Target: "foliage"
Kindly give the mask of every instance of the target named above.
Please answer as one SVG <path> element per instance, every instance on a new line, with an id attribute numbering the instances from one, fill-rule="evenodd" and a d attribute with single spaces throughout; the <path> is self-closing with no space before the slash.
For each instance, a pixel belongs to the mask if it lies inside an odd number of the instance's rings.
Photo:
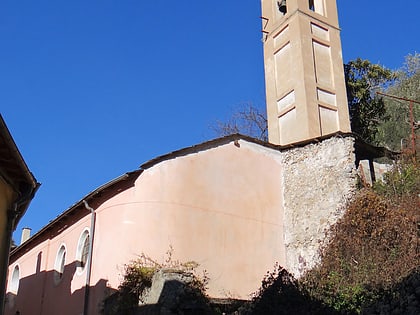
<path id="1" fill-rule="evenodd" d="M 417 196 L 410 196 L 398 199 L 385 199 L 369 189 L 360 191 L 358 196 L 351 203 L 342 219 L 332 228 L 330 241 L 321 253 L 321 264 L 306 274 L 302 281 L 313 297 L 319 299 L 336 310 L 348 314 L 357 314 L 362 312 L 363 308 L 376 300 L 382 291 L 399 282 L 420 265 L 420 258 L 418 234 L 418 227 L 419 221 Z"/>
<path id="2" fill-rule="evenodd" d="M 378 299 L 363 309 L 363 314 L 369 315 L 392 314 L 411 314 L 416 315 L 420 313 L 419 295 L 420 285 L 420 268 L 418 268 L 400 282 L 394 285 L 390 288 L 381 292 Z"/>
<path id="3" fill-rule="evenodd" d="M 398 70 L 396 83 L 394 86 L 390 87 L 389 91 L 399 95 L 400 96 L 416 100 L 420 100 L 420 53 L 406 55 L 404 64 L 402 68 Z"/>
<path id="4" fill-rule="evenodd" d="M 264 278 L 261 287 L 245 310 L 239 314 L 350 314 L 391 314 L 385 310 L 393 310 L 394 314 L 400 310 L 415 314 L 420 307 L 412 301 L 419 293 L 418 289 L 420 264 L 420 220 L 418 186 L 415 190 L 411 188 L 407 190 L 390 188 L 391 194 L 379 194 L 369 188 L 362 188 L 348 205 L 344 215 L 327 233 L 328 241 L 320 252 L 321 259 L 319 264 L 298 280 L 277 264 L 274 272 L 268 272 Z M 400 162 L 412 169 L 419 166 L 414 160 Z M 412 187 L 410 183 L 396 184 L 400 180 L 393 180 L 395 186 Z M 409 183 L 419 182 L 417 173 L 416 180 L 410 179 Z M 379 307 L 383 312 L 375 312 Z M 385 185 L 392 185 L 389 181 Z"/>
<path id="5" fill-rule="evenodd" d="M 392 95 L 420 101 L 420 53 L 406 55 L 404 67 L 396 71 L 392 71 L 382 66 L 360 58 L 349 62 L 344 67 L 351 124 L 353 132 L 359 135 L 369 143 L 384 145 L 393 150 L 400 150 L 402 142 L 406 141 L 410 132 L 410 124 L 408 110 L 408 102 L 393 99 L 377 95 L 376 91 L 383 91 Z M 236 133 L 241 133 L 268 142 L 268 128 L 265 110 L 249 104 L 244 104 L 234 111 L 228 121 L 218 121 L 211 128 L 219 136 L 224 136 Z M 419 122 L 420 106 L 415 104 L 414 109 L 415 122 Z"/>
<path id="6" fill-rule="evenodd" d="M 309 314 L 324 314 L 322 315 L 335 314 L 332 310 L 325 307 L 322 303 L 311 298 L 308 293 L 288 271 L 276 264 L 275 268 L 273 272 L 268 272 L 262 281 L 261 288 L 255 293 L 253 298 L 246 310 L 242 310 L 241 314 L 264 315 L 277 314 L 275 315 L 288 314 L 304 315 Z"/>
<path id="7" fill-rule="evenodd" d="M 124 279 L 119 287 L 118 312 L 131 309 L 137 305 L 141 296 L 145 291 L 146 289 L 150 288 L 152 284 L 152 280 L 153 276 L 158 269 L 159 265 L 155 264 L 148 258 L 143 255 L 140 258 L 124 266 Z"/>
<path id="8" fill-rule="evenodd" d="M 160 263 L 146 255 L 142 254 L 136 259 L 124 266 L 124 270 L 123 279 L 116 293 L 109 297 L 104 301 L 105 307 L 104 313 L 108 315 L 115 314 L 131 314 L 138 308 L 139 302 L 144 302 L 143 298 L 148 289 L 152 286 L 153 278 L 156 273 L 161 270 L 172 270 L 192 276 L 192 281 L 188 283 L 184 296 L 179 298 L 196 300 L 202 303 L 207 303 L 207 297 L 205 293 L 209 279 L 205 270 L 202 275 L 197 275 L 197 270 L 198 264 L 194 262 L 181 262 L 173 258 L 173 249 L 171 246 L 166 254 L 166 258 L 164 262 Z"/>
<path id="9" fill-rule="evenodd" d="M 383 181 L 378 181 L 374 184 L 373 189 L 380 194 L 384 195 L 391 198 L 397 197 L 401 197 L 405 195 L 420 195 L 420 164 L 417 160 L 406 157 L 402 159 L 394 164 L 391 170 L 384 175 Z"/>
<path id="10" fill-rule="evenodd" d="M 367 60 L 358 59 L 351 61 L 344 66 L 349 109 L 352 131 L 360 136 L 369 143 L 374 143 L 379 123 L 385 118 L 386 111 L 383 99 L 374 93 L 386 87 L 395 80 L 395 74 L 391 71 L 377 64 L 372 64 Z"/>
<path id="11" fill-rule="evenodd" d="M 210 128 L 219 136 L 226 136 L 232 134 L 239 133 L 250 136 L 263 141 L 268 141 L 268 130 L 267 119 L 265 111 L 251 104 L 244 104 L 235 111 L 232 114 L 229 120 L 225 122 L 223 121 L 217 121 L 215 125 Z"/>
<path id="12" fill-rule="evenodd" d="M 387 116 L 378 126 L 378 132 L 376 136 L 376 141 L 394 150 L 400 150 L 404 148 L 404 144 L 409 143 L 408 138 L 410 137 L 411 129 L 409 114 L 409 102 L 386 97 L 384 99 Z M 409 99 L 416 101 L 420 101 L 420 53 L 406 56 L 404 66 L 397 71 L 397 79 L 394 84 L 387 89 L 386 93 L 398 97 Z M 413 103 L 414 122 L 420 121 L 420 105 Z"/>
<path id="13" fill-rule="evenodd" d="M 383 99 L 375 94 L 375 91 L 385 88 L 395 80 L 396 76 L 393 72 L 379 65 L 373 64 L 368 61 L 359 58 L 344 65 L 346 80 L 348 100 L 352 129 L 356 133 L 369 142 L 374 142 L 379 123 L 384 119 L 386 111 Z M 263 141 L 268 141 L 268 128 L 265 110 L 261 109 L 250 104 L 246 104 L 234 111 L 228 121 L 217 121 L 215 125 L 210 127 L 219 136 L 224 136 L 236 133 L 240 133 L 254 137 Z"/>
<path id="14" fill-rule="evenodd" d="M 401 139 L 406 139 L 410 129 L 408 118 L 408 105 L 397 101 L 376 95 L 376 91 L 383 91 L 396 96 L 420 100 L 420 54 L 416 53 L 406 57 L 405 65 L 396 72 L 389 70 L 378 64 L 373 64 L 369 61 L 359 58 L 344 65 L 348 101 L 352 130 L 369 143 L 385 145 L 394 150 L 400 149 Z M 254 137 L 263 141 L 268 141 L 268 133 L 267 118 L 264 110 L 247 103 L 234 111 L 228 121 L 218 121 L 210 128 L 219 136 L 224 136 L 236 133 L 240 133 Z M 415 105 L 415 116 L 417 121 L 420 114 L 420 107 Z"/>

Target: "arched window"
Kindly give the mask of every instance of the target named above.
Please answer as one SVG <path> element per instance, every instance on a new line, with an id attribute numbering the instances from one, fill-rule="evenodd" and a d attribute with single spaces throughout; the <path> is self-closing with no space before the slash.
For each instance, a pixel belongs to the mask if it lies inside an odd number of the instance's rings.
<path id="1" fill-rule="evenodd" d="M 82 233 L 79 239 L 77 249 L 76 255 L 77 267 L 77 272 L 81 274 L 84 270 L 87 263 L 89 257 L 90 243 L 90 237 L 89 230 L 85 229 Z"/>
<path id="2" fill-rule="evenodd" d="M 20 273 L 19 267 L 17 264 L 14 268 L 12 273 L 10 286 L 9 288 L 10 292 L 17 295 L 19 287 Z"/>
<path id="3" fill-rule="evenodd" d="M 54 280 L 57 285 L 61 280 L 62 280 L 64 272 L 66 259 L 66 249 L 64 244 L 62 245 L 61 245 L 59 250 L 58 250 L 55 262 L 54 270 Z"/>

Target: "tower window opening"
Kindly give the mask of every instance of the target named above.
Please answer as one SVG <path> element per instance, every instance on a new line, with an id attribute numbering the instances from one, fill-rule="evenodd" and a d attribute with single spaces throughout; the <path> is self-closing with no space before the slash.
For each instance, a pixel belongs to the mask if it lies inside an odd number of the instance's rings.
<path id="1" fill-rule="evenodd" d="M 277 5 L 280 12 L 284 14 L 288 13 L 287 12 L 287 7 L 286 0 L 280 0 L 282 1 L 277 1 Z"/>
<path id="2" fill-rule="evenodd" d="M 310 10 L 321 15 L 325 15 L 324 8 L 324 0 L 309 0 L 309 10 Z"/>
<path id="3" fill-rule="evenodd" d="M 315 11 L 314 0 L 309 0 L 309 8 L 311 11 Z"/>

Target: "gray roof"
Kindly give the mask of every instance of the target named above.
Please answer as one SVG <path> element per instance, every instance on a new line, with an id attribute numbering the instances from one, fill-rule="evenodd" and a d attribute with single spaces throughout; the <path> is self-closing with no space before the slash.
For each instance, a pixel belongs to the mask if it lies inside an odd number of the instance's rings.
<path id="1" fill-rule="evenodd" d="M 23 244 L 12 251 L 11 256 L 29 247 L 33 242 L 42 241 L 42 236 L 46 231 L 50 230 L 71 217 L 75 220 L 90 213 L 85 207 L 83 201 L 87 201 L 91 207 L 96 208 L 111 197 L 133 186 L 135 181 L 141 174 L 144 170 L 152 167 L 164 161 L 210 149 L 222 145 L 241 140 L 257 144 L 267 148 L 282 151 L 304 146 L 311 143 L 316 143 L 332 137 L 351 137 L 355 138 L 356 144 L 356 151 L 360 151 L 360 159 L 381 157 L 382 156 L 392 156 L 392 152 L 384 148 L 378 148 L 365 143 L 352 133 L 345 133 L 337 132 L 337 133 L 284 146 L 273 144 L 240 134 L 234 134 L 210 140 L 156 157 L 142 164 L 138 170 L 126 173 L 95 189 L 58 216 Z"/>

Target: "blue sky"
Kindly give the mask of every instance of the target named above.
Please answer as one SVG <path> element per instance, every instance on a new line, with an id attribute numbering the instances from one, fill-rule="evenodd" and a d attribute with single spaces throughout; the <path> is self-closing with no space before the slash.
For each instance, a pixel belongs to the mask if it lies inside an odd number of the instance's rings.
<path id="1" fill-rule="evenodd" d="M 20 0 L 3 0 L 0 4 L 0 110 L 27 164 L 42 185 L 13 237 L 19 242 L 21 227 L 28 226 L 35 232 L 95 188 L 158 155 L 204 141 L 215 136 L 208 128 L 215 120 L 226 118 L 235 107 L 248 102 L 263 106 L 265 97 L 259 0 L 181 1 L 107 0 L 38 1 Z M 397 6 L 395 1 L 338 0 L 344 60 L 346 62 L 359 56 L 395 69 L 401 66 L 405 55 L 419 51 L 420 45 L 418 13 L 420 9 L 419 0 L 405 0 Z"/>

